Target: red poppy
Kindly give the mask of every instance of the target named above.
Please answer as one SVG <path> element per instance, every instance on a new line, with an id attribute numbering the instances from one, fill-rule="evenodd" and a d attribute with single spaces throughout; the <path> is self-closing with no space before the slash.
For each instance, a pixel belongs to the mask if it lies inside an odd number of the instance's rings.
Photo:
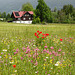
<path id="1" fill-rule="evenodd" d="M 72 38 L 69 39 L 72 40 Z"/>
<path id="2" fill-rule="evenodd" d="M 37 31 L 38 33 L 40 32 L 38 31 Z"/>
<path id="3" fill-rule="evenodd" d="M 43 36 L 42 38 L 44 38 Z"/>
<path id="4" fill-rule="evenodd" d="M 39 32 L 40 35 L 42 32 Z"/>
<path id="5" fill-rule="evenodd" d="M 39 36 L 36 37 L 39 38 Z"/>
<path id="6" fill-rule="evenodd" d="M 43 36 L 45 35 L 43 34 L 42 34 Z"/>
<path id="7" fill-rule="evenodd" d="M 45 37 L 46 37 L 46 34 L 41 34 Z"/>
<path id="8" fill-rule="evenodd" d="M 60 41 L 63 41 L 63 39 L 60 39 Z"/>
<path id="9" fill-rule="evenodd" d="M 44 37 L 47 37 L 46 33 L 45 35 L 44 33 Z"/>
<path id="10" fill-rule="evenodd" d="M 13 65 L 14 68 L 16 68 L 16 65 Z"/>
<path id="11" fill-rule="evenodd" d="M 50 34 L 46 33 L 47 36 L 50 36 L 48 35 Z"/>
<path id="12" fill-rule="evenodd" d="M 35 33 L 35 36 L 37 36 L 37 33 Z"/>

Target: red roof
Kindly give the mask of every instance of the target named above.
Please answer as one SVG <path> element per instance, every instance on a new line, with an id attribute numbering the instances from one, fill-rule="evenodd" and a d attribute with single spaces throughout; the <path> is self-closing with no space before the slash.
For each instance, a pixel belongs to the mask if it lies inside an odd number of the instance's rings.
<path id="1" fill-rule="evenodd" d="M 21 18 L 24 14 L 28 12 L 29 14 L 33 15 L 33 11 L 18 11 L 14 12 L 13 10 L 14 17 L 17 18 Z M 15 13 L 18 13 L 18 15 L 17 17 Z"/>

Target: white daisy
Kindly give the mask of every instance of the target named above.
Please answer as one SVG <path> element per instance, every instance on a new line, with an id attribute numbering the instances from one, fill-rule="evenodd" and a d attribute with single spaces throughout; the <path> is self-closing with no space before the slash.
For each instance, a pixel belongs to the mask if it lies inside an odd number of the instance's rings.
<path id="1" fill-rule="evenodd" d="M 0 58 L 2 58 L 1 55 Z"/>
<path id="2" fill-rule="evenodd" d="M 3 51 L 7 52 L 6 48 L 5 50 L 4 48 Z"/>

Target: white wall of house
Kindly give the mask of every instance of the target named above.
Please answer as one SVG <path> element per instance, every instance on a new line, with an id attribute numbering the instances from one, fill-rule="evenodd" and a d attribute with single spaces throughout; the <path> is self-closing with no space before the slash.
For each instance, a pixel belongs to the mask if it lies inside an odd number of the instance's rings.
<path id="1" fill-rule="evenodd" d="M 32 21 L 13 21 L 13 23 L 21 23 L 28 24 L 32 24 Z"/>

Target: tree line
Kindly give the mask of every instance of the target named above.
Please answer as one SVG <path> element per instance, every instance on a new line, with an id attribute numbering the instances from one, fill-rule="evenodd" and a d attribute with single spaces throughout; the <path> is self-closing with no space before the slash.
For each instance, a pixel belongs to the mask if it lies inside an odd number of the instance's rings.
<path id="1" fill-rule="evenodd" d="M 58 10 L 57 9 L 55 6 L 54 10 L 50 10 L 52 9 L 48 7 L 44 0 L 38 0 L 38 5 L 37 5 L 35 10 L 32 5 L 30 3 L 26 3 L 22 5 L 22 7 L 21 11 L 33 11 L 34 12 L 33 17 L 33 22 L 34 24 L 39 23 L 75 23 L 75 7 L 74 9 L 73 5 L 70 4 L 66 5 L 63 6 L 62 9 Z M 0 18 L 6 18 L 6 20 L 10 20 L 11 16 L 8 12 L 7 16 L 5 11 L 4 13 L 3 11 L 2 15 L 0 12 Z"/>
<path id="2" fill-rule="evenodd" d="M 1 13 L 0 11 L 0 20 L 3 21 L 8 21 L 12 20 L 11 15 L 10 13 L 6 14 L 6 12 Z"/>

